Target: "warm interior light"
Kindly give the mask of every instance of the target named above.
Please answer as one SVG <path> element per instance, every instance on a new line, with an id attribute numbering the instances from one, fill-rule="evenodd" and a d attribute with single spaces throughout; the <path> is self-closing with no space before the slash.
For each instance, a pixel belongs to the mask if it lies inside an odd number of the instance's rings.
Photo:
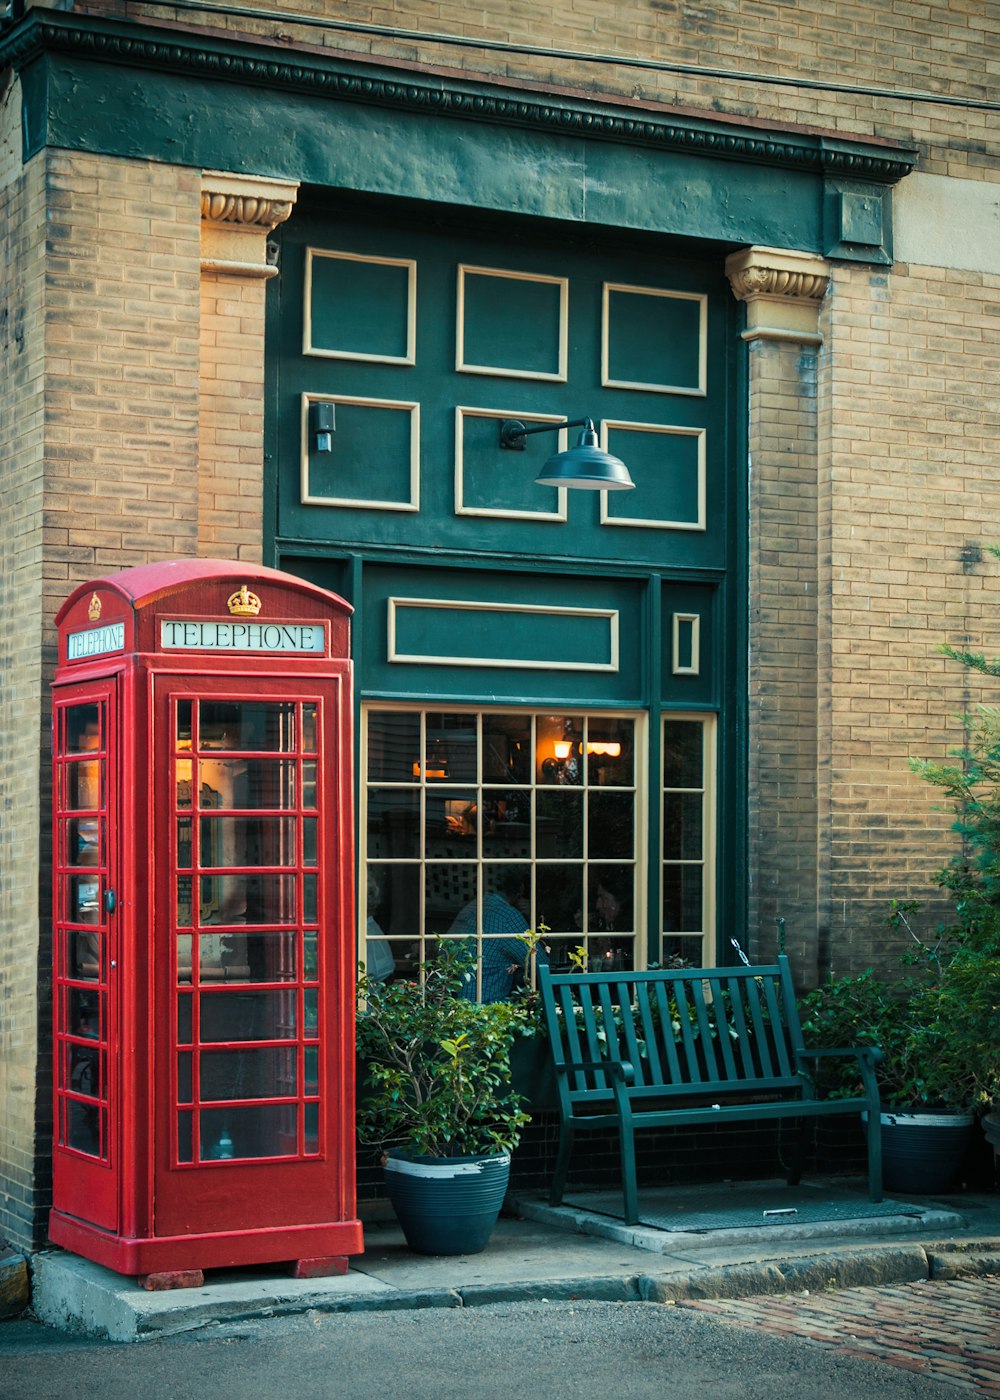
<path id="1" fill-rule="evenodd" d="M 621 743 L 616 741 L 600 742 L 587 742 L 587 753 L 617 758 L 621 756 Z"/>
<path id="2" fill-rule="evenodd" d="M 569 758 L 572 752 L 572 743 L 568 741 L 555 741 L 554 748 L 555 757 L 560 760 L 564 760 Z"/>

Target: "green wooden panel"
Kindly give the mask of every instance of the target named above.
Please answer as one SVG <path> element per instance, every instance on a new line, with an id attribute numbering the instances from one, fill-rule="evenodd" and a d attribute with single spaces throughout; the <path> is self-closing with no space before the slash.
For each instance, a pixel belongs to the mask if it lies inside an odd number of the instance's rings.
<path id="1" fill-rule="evenodd" d="M 406 505 L 411 504 L 413 459 L 411 437 L 413 417 L 410 408 L 350 403 L 340 400 L 335 402 L 336 424 L 330 453 L 318 453 L 314 450 L 311 432 L 306 428 L 309 449 L 307 493 L 315 505 L 328 501 Z"/>
<path id="2" fill-rule="evenodd" d="M 563 288 L 560 283 L 468 269 L 463 274 L 462 324 L 459 329 L 460 349 L 464 369 L 485 368 L 511 372 L 517 375 L 541 375 L 557 377 L 564 373 L 563 334 Z"/>
<path id="3" fill-rule="evenodd" d="M 503 605 L 452 603 L 431 604 L 400 599 L 393 604 L 396 663 L 424 661 L 428 664 L 440 664 L 448 659 L 470 665 L 523 669 L 570 669 L 580 671 L 607 671 L 617 667 L 620 618 L 616 611 L 597 615 L 582 610 L 523 604 Z"/>
<path id="4" fill-rule="evenodd" d="M 662 587 L 662 625 L 661 656 L 662 698 L 664 703 L 676 708 L 697 707 L 721 702 L 719 594 L 715 587 L 692 583 L 668 583 Z"/>
<path id="5" fill-rule="evenodd" d="M 468 512 L 487 512 L 498 515 L 520 515 L 539 518 L 558 515 L 560 508 L 559 494 L 555 488 L 538 486 L 534 483 L 545 462 L 557 446 L 556 432 L 526 438 L 525 452 L 498 452 L 499 428 L 504 414 L 486 416 L 465 412 L 460 415 L 456 423 L 457 449 L 461 464 L 462 509 Z"/>
<path id="6" fill-rule="evenodd" d="M 705 525 L 704 438 L 700 433 L 670 431 L 667 424 L 659 431 L 616 424 L 608 426 L 607 437 L 608 450 L 627 462 L 636 488 L 634 492 L 609 493 L 606 508 L 608 522 L 626 521 L 631 524 L 670 525 L 703 529 Z"/>
<path id="7" fill-rule="evenodd" d="M 607 361 L 607 380 L 621 384 L 676 389 L 689 392 L 705 392 L 702 366 L 703 302 L 690 297 L 664 294 L 662 289 L 641 289 L 610 286 L 607 291 L 606 311 Z"/>
<path id="8" fill-rule="evenodd" d="M 315 351 L 345 355 L 404 360 L 409 356 L 410 300 L 410 270 L 408 266 L 339 255 L 327 250 L 313 250 L 309 263 L 311 282 L 308 306 L 311 348 Z"/>

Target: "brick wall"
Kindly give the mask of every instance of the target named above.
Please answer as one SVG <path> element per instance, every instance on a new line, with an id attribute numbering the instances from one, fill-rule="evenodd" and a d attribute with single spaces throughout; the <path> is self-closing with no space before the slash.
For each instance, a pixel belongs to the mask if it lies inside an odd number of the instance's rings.
<path id="1" fill-rule="evenodd" d="M 7 163 L 0 193 L 0 362 L 0 421 L 9 426 L 0 436 L 0 612 L 5 622 L 0 631 L 0 1052 L 0 1234 L 19 1240 L 30 1234 L 34 1203 L 36 1110 L 45 1097 L 35 1077 L 39 1006 L 46 1005 L 47 978 L 38 979 L 40 770 L 42 670 L 42 619 L 39 567 L 43 552 L 43 354 L 45 193 L 42 163 L 37 161 L 25 171 Z M 20 104 L 14 100 L 4 109 L 5 136 Z"/>

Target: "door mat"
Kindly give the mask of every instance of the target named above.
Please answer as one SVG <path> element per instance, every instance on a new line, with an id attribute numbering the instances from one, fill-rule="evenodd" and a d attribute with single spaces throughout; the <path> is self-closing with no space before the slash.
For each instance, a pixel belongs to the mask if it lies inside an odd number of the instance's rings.
<path id="1" fill-rule="evenodd" d="M 646 1189 L 639 1192 L 640 1223 L 661 1231 L 690 1233 L 864 1220 L 908 1216 L 920 1219 L 926 1214 L 926 1207 L 890 1199 L 875 1203 L 860 1193 L 826 1184 L 789 1186 L 782 1182 L 767 1184 L 756 1182 Z M 563 1205 L 621 1220 L 625 1217 L 620 1191 L 566 1194 Z"/>

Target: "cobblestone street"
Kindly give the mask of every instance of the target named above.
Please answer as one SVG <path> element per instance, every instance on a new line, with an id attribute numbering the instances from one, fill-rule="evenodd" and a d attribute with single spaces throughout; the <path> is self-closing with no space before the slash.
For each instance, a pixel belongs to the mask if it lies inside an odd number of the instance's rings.
<path id="1" fill-rule="evenodd" d="M 718 1301 L 689 1301 L 677 1304 L 780 1336 L 795 1337 L 845 1355 L 861 1355 L 986 1396 L 1000 1396 L 1000 1277 L 969 1280 L 938 1280 L 872 1288 L 860 1288 L 773 1298 Z"/>

